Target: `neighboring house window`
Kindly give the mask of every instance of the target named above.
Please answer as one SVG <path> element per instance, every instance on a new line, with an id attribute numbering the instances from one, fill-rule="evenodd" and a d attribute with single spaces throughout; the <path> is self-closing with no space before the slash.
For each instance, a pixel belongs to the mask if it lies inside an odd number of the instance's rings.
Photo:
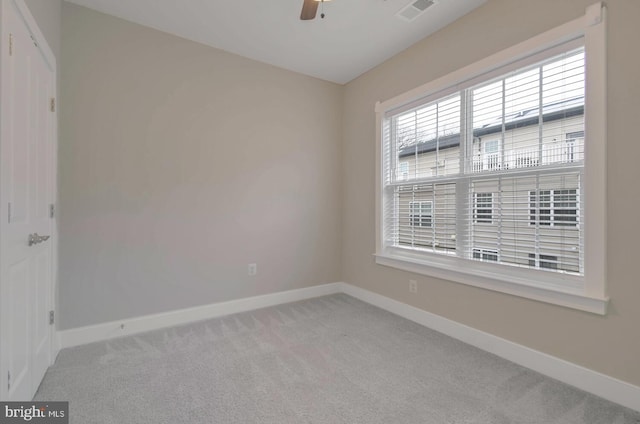
<path id="1" fill-rule="evenodd" d="M 411 201 L 410 204 L 410 225 L 414 227 L 432 227 L 432 201 Z"/>
<path id="2" fill-rule="evenodd" d="M 378 149 L 377 190 L 376 263 L 595 312 L 603 313 L 607 300 L 604 283 L 606 279 L 604 218 L 606 201 L 605 185 L 606 119 L 604 31 L 601 5 L 590 6 L 589 19 L 578 19 L 395 98 L 376 105 L 380 142 Z M 400 171 L 406 158 L 411 158 L 411 166 L 417 171 L 406 178 Z M 438 166 L 445 157 L 447 165 L 441 174 Z"/>
<path id="3" fill-rule="evenodd" d="M 493 193 L 474 193 L 474 222 L 477 223 L 489 223 L 489 224 L 493 222 Z"/>
<path id="4" fill-rule="evenodd" d="M 584 131 L 578 131 L 574 132 L 570 132 L 566 134 L 565 143 L 566 143 L 564 155 L 567 162 L 572 162 L 583 159 L 582 158 L 584 143 Z"/>
<path id="5" fill-rule="evenodd" d="M 575 227 L 578 223 L 578 216 L 579 206 L 577 189 L 556 189 L 554 190 L 548 190 L 530 191 L 530 210 L 529 219 L 531 225 L 550 226 L 555 226 L 559 227 L 564 226 Z"/>
<path id="6" fill-rule="evenodd" d="M 497 262 L 498 260 L 498 251 L 496 250 L 480 249 L 473 249 L 473 259 L 484 261 Z"/>
<path id="7" fill-rule="evenodd" d="M 573 142 L 584 139 L 584 131 L 576 131 L 578 132 L 573 132 L 567 133 L 566 137 L 566 141 L 569 142 Z"/>
<path id="8" fill-rule="evenodd" d="M 529 256 L 529 267 L 536 268 L 552 270 L 558 270 L 558 257 L 550 255 L 544 255 L 542 254 L 538 255 L 536 260 L 536 254 L 532 253 Z"/>
<path id="9" fill-rule="evenodd" d="M 407 162 L 401 162 L 399 165 L 399 178 L 403 180 L 404 180 L 408 179 L 409 173 L 409 163 Z"/>
<path id="10" fill-rule="evenodd" d="M 500 169 L 500 140 L 490 140 L 484 142 L 483 151 L 483 170 L 495 170 Z"/>

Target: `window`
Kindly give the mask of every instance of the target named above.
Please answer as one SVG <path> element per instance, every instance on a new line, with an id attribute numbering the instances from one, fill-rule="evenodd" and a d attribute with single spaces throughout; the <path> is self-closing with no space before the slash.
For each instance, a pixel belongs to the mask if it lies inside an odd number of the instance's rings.
<path id="1" fill-rule="evenodd" d="M 604 169 L 605 119 L 605 59 L 603 38 L 601 4 L 589 8 L 590 18 L 576 20 L 376 106 L 379 126 L 379 151 L 376 253 L 376 263 L 599 313 L 606 308 L 603 223 L 605 199 Z M 412 172 L 404 172 L 407 160 Z"/>
<path id="2" fill-rule="evenodd" d="M 399 179 L 405 180 L 408 179 L 409 173 L 409 166 L 408 162 L 401 162 L 399 166 Z"/>
<path id="3" fill-rule="evenodd" d="M 566 133 L 566 141 L 565 154 L 567 162 L 571 162 L 583 159 L 584 143 L 584 131 L 577 131 L 573 132 Z"/>
<path id="4" fill-rule="evenodd" d="M 501 165 L 500 154 L 500 140 L 489 140 L 484 143 L 483 151 L 484 149 L 483 162 L 483 170 L 495 170 L 500 169 Z"/>
<path id="5" fill-rule="evenodd" d="M 529 266 L 538 268 L 542 269 L 557 270 L 558 268 L 558 259 L 556 256 L 548 255 L 542 255 L 544 254 L 537 255 L 538 259 L 536 261 L 536 254 L 532 253 L 533 254 L 529 254 Z"/>
<path id="6" fill-rule="evenodd" d="M 473 259 L 484 261 L 498 262 L 498 251 L 496 250 L 478 249 L 473 249 Z"/>
<path id="7" fill-rule="evenodd" d="M 474 211 L 474 222 L 479 223 L 489 223 L 489 224 L 493 222 L 493 193 L 474 193 L 475 200 Z"/>
<path id="8" fill-rule="evenodd" d="M 431 244 L 414 243 L 414 248 L 466 259 L 473 259 L 468 245 L 488 244 L 500 246 L 497 262 L 502 265 L 538 269 L 531 266 L 528 254 L 521 246 L 532 246 L 539 251 L 551 242 L 566 254 L 572 253 L 579 261 L 583 245 L 577 219 L 581 205 L 576 187 L 580 187 L 583 173 L 583 161 L 567 162 L 556 146 L 557 138 L 564 139 L 562 128 L 584 128 L 584 47 L 567 45 L 566 51 L 470 86 L 462 90 L 418 104 L 388 116 L 389 134 L 386 151 L 406 153 L 409 148 L 413 150 L 412 160 L 418 169 L 438 162 L 442 156 L 455 156 L 460 164 L 457 174 L 420 174 L 405 180 L 389 180 L 387 187 L 388 202 L 387 219 L 392 227 L 397 220 L 399 225 L 408 219 L 412 227 L 451 228 L 456 239 L 455 249 L 442 249 L 450 240 L 445 232 L 418 236 L 431 238 Z M 524 173 L 521 166 L 508 166 L 511 158 L 523 152 L 539 156 L 547 152 L 546 161 L 537 160 L 538 166 L 529 165 Z M 574 226 L 574 231 L 561 234 L 546 232 L 544 227 L 562 227 Z M 449 214 L 441 213 L 434 217 L 432 208 L 445 204 L 453 205 Z M 401 232 L 398 226 L 398 234 L 390 234 L 392 246 L 408 247 L 400 241 Z M 403 163 L 400 153 L 391 153 L 387 159 L 391 166 Z M 402 198 L 410 198 L 409 216 L 403 216 Z M 449 191 L 435 189 L 445 184 L 450 187 Z M 422 196 L 434 199 L 430 201 L 415 201 Z M 570 269 L 558 268 L 558 272 L 569 273 Z M 473 166 L 480 156 L 480 166 Z"/>
<path id="9" fill-rule="evenodd" d="M 432 227 L 432 201 L 411 201 L 410 204 L 410 225 L 416 227 Z"/>
<path id="10" fill-rule="evenodd" d="M 553 190 L 530 191 L 530 225 L 553 226 L 567 226 L 574 227 L 578 225 L 578 210 L 579 206 L 577 189 L 557 189 Z"/>
<path id="11" fill-rule="evenodd" d="M 584 140 L 584 131 L 579 131 L 575 132 L 567 133 L 566 137 L 566 141 L 568 142 L 572 142 L 572 143 L 577 141 Z"/>

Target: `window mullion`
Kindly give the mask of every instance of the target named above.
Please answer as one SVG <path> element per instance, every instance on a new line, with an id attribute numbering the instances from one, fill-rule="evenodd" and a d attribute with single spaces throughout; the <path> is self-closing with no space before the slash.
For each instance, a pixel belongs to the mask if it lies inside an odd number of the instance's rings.
<path id="1" fill-rule="evenodd" d="M 577 195 L 576 199 L 577 217 L 577 223 L 579 230 L 579 249 L 580 253 L 579 264 L 579 272 L 584 275 L 584 221 L 582 212 L 584 209 L 583 197 L 584 193 L 583 191 L 584 187 L 583 183 L 584 179 L 584 171 L 582 171 L 579 177 Z"/>
<path id="2" fill-rule="evenodd" d="M 506 79 L 502 79 L 502 115 L 501 119 L 502 121 L 501 136 L 498 155 L 500 162 L 498 165 L 498 169 L 504 169 L 505 164 L 504 159 L 505 144 L 506 124 Z"/>
<path id="3" fill-rule="evenodd" d="M 389 157 L 384 159 L 386 163 L 387 161 L 389 168 L 389 175 L 385 176 L 384 181 L 385 184 L 389 182 L 394 182 L 398 180 L 397 176 L 398 158 L 396 153 L 397 151 L 397 118 L 391 118 L 389 124 L 389 150 L 388 148 Z"/>
<path id="4" fill-rule="evenodd" d="M 416 186 L 412 187 L 412 199 L 410 203 L 410 223 L 409 223 L 411 231 L 411 246 L 415 248 L 415 235 L 416 211 L 416 202 L 415 191 L 415 187 Z"/>
<path id="5" fill-rule="evenodd" d="M 500 257 L 500 253 L 502 252 L 503 224 L 502 196 L 503 187 L 502 186 L 502 178 L 498 178 L 498 191 L 497 189 L 498 205 L 497 204 L 498 225 L 497 244 L 498 260 Z"/>
<path id="6" fill-rule="evenodd" d="M 440 104 L 437 104 L 436 107 L 436 136 L 435 134 L 436 139 L 435 162 L 435 176 L 439 176 L 439 170 L 438 168 L 440 149 L 439 145 L 440 141 L 440 127 L 439 123 L 440 117 Z"/>
<path id="7" fill-rule="evenodd" d="M 456 248 L 457 256 L 468 259 L 472 258 L 470 241 L 473 199 L 470 199 L 469 178 L 465 177 L 456 181 L 456 222 L 455 226 Z M 459 163 L 461 174 L 465 175 L 472 171 L 471 160 L 469 153 L 473 138 L 473 100 L 471 90 L 467 89 L 460 92 L 461 99 L 460 104 L 460 130 L 459 153 Z"/>
<path id="8" fill-rule="evenodd" d="M 540 244 L 540 232 L 541 224 L 540 226 L 541 216 L 541 198 L 540 181 L 540 177 L 538 174 L 536 177 L 536 186 L 534 194 L 535 204 L 535 232 L 534 245 L 535 256 L 534 260 L 536 268 L 539 268 Z"/>
<path id="9" fill-rule="evenodd" d="M 556 191 L 557 190 L 554 189 L 550 190 L 550 213 L 549 211 L 550 219 L 550 227 L 552 228 L 556 226 L 555 223 L 555 201 Z"/>
<path id="10" fill-rule="evenodd" d="M 543 160 L 543 153 L 544 155 L 543 146 L 543 138 L 544 134 L 543 127 L 543 68 L 544 67 L 540 66 L 538 76 L 538 107 L 539 111 L 538 116 L 538 165 L 544 165 Z"/>
<path id="11" fill-rule="evenodd" d="M 436 231 L 437 225 L 435 212 L 436 208 L 436 186 L 434 183 L 432 186 L 432 193 L 431 216 L 431 222 L 432 244 L 432 249 L 435 253 L 436 243 Z"/>
<path id="12" fill-rule="evenodd" d="M 415 148 L 413 174 L 413 179 L 418 178 L 419 174 L 419 155 L 418 150 L 419 152 L 418 135 L 418 126 L 417 122 L 418 120 L 417 109 L 414 113 L 414 144 Z"/>

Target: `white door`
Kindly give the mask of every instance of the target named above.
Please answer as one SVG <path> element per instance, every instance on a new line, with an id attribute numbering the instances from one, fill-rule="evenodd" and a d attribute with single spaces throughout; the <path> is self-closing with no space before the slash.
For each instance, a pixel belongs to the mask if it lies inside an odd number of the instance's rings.
<path id="1" fill-rule="evenodd" d="M 0 364 L 1 398 L 7 400 L 31 400 L 52 360 L 52 327 L 49 322 L 49 312 L 52 308 L 53 278 L 52 265 L 53 241 L 50 237 L 54 228 L 50 210 L 53 201 L 54 177 L 55 115 L 52 102 L 55 92 L 55 69 L 50 53 L 37 29 L 22 0 L 2 0 L 1 26 L 3 45 L 1 49 L 0 90 L 1 97 L 0 118 L 0 196 L 2 203 L 0 230 L 1 245 L 0 252 Z"/>

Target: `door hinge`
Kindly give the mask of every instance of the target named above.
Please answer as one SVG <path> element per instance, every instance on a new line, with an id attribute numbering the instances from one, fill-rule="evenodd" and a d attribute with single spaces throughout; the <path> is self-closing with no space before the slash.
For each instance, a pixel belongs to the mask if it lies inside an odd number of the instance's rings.
<path id="1" fill-rule="evenodd" d="M 53 310 L 51 310 L 49 314 L 49 325 L 53 325 L 55 322 L 55 315 Z"/>
<path id="2" fill-rule="evenodd" d="M 11 203 L 8 203 L 8 221 L 10 224 L 11 220 L 11 211 L 12 213 L 11 207 Z"/>
<path id="3" fill-rule="evenodd" d="M 11 385 L 11 375 L 9 370 L 8 373 L 8 380 L 7 389 L 9 392 Z"/>
<path id="4" fill-rule="evenodd" d="M 55 112 L 55 98 L 51 98 L 50 101 L 50 110 L 51 112 Z"/>
<path id="5" fill-rule="evenodd" d="M 55 216 L 55 206 L 54 204 L 50 204 L 49 208 L 49 212 L 50 218 L 54 218 Z"/>
<path id="6" fill-rule="evenodd" d="M 9 56 L 12 56 L 13 54 L 13 34 L 10 33 L 9 36 Z"/>

